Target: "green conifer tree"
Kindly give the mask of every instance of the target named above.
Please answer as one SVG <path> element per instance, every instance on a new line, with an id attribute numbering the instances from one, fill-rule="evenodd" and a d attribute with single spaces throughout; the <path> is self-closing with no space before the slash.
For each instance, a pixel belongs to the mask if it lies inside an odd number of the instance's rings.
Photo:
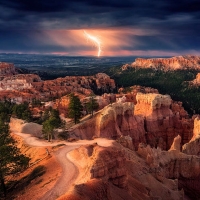
<path id="1" fill-rule="evenodd" d="M 48 141 L 50 142 L 52 140 L 53 136 L 54 129 L 60 127 L 62 124 L 62 122 L 60 118 L 58 110 L 52 109 L 52 108 L 47 111 L 49 112 L 45 112 L 45 121 L 43 123 L 43 127 L 42 131 L 45 137 L 47 137 Z"/>
<path id="2" fill-rule="evenodd" d="M 5 197 L 6 197 L 7 190 L 6 185 L 5 178 L 10 175 L 14 174 L 23 170 L 27 167 L 29 162 L 29 158 L 20 153 L 19 149 L 16 146 L 14 139 L 10 136 L 8 122 L 4 121 L 5 120 L 0 119 L 0 193 L 3 192 Z"/>
<path id="3" fill-rule="evenodd" d="M 79 122 L 80 119 L 82 114 L 81 112 L 83 108 L 83 107 L 79 98 L 80 97 L 73 95 L 75 94 L 70 94 L 70 99 L 69 108 L 68 108 L 69 110 L 68 115 L 69 117 L 74 119 L 74 122 L 75 124 Z"/>
<path id="4" fill-rule="evenodd" d="M 98 109 L 99 105 L 97 102 L 97 100 L 96 100 L 94 95 L 91 95 L 88 102 L 86 103 L 86 107 L 89 113 L 91 113 L 91 116 L 93 116 L 94 110 Z"/>

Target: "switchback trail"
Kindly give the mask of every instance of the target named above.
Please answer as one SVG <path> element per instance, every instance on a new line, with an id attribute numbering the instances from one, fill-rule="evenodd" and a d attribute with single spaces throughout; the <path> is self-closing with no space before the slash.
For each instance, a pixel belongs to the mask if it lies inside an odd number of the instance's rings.
<path id="1" fill-rule="evenodd" d="M 62 144 L 67 145 L 54 153 L 55 156 L 59 162 L 62 168 L 62 173 L 58 180 L 54 186 L 53 188 L 46 192 L 44 196 L 39 199 L 42 200 L 54 200 L 66 193 L 75 181 L 79 174 L 78 168 L 76 166 L 73 162 L 73 161 L 68 158 L 67 154 L 74 149 L 79 147 L 82 145 L 97 143 L 98 145 L 106 147 L 112 145 L 113 141 L 114 140 L 110 140 L 103 138 L 98 138 L 94 140 L 82 140 L 72 143 L 71 143 L 63 141 L 56 142 L 58 141 L 49 142 L 42 140 L 39 139 L 30 135 L 30 134 L 19 133 L 15 132 L 15 134 L 20 136 L 24 139 L 25 143 L 31 146 L 39 147 L 52 146 L 56 146 L 60 144 Z"/>

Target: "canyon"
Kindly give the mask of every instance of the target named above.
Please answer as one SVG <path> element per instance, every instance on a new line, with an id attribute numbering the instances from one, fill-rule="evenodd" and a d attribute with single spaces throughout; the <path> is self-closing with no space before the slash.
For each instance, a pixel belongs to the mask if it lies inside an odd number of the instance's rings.
<path id="1" fill-rule="evenodd" d="M 200 120 L 198 115 L 190 116 L 179 101 L 175 101 L 168 95 L 159 94 L 158 90 L 153 88 L 135 85 L 130 87 L 128 91 L 124 88 L 119 88 L 118 93 L 112 94 L 116 89 L 116 82 L 104 73 L 99 73 L 93 76 L 71 76 L 43 81 L 37 74 L 19 74 L 12 64 L 2 63 L 6 70 L 0 71 L 2 77 L 0 83 L 0 99 L 10 98 L 12 102 L 21 103 L 25 101 L 30 102 L 34 99 L 44 100 L 46 107 L 56 107 L 66 120 L 69 103 L 69 95 L 72 91 L 79 97 L 83 105 L 94 91 L 100 95 L 94 97 L 99 105 L 92 116 L 83 113 L 83 117 L 78 124 L 74 124 L 70 120 L 66 130 L 69 137 L 68 141 L 55 138 L 51 143 L 42 139 L 42 125 L 14 118 L 10 119 L 10 130 L 22 152 L 30 156 L 32 165 L 19 176 L 21 178 L 31 172 L 34 167 L 44 165 L 47 169 L 45 173 L 20 190 L 14 191 L 13 198 L 17 200 L 33 199 L 84 200 L 96 199 L 115 200 L 131 199 L 147 200 L 158 199 L 169 200 L 198 199 L 200 195 L 200 147 Z M 154 59 L 136 59 L 137 64 L 130 65 L 135 67 L 141 64 L 144 68 L 151 67 L 166 70 L 185 68 L 198 67 L 200 62 L 199 57 L 191 56 L 172 57 L 166 61 Z M 54 97 L 55 101 L 48 101 Z M 46 110 L 45 105 L 42 111 Z"/>

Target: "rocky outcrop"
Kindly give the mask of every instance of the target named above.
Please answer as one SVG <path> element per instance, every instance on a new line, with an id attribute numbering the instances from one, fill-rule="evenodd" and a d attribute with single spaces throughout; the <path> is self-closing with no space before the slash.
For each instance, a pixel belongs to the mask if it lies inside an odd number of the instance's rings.
<path id="1" fill-rule="evenodd" d="M 98 108 L 94 111 L 97 111 L 112 103 L 116 101 L 116 95 L 111 93 L 112 94 L 108 94 L 106 93 L 101 96 L 95 96 L 93 97 L 96 101 L 98 104 Z M 66 117 L 68 113 L 68 108 L 70 101 L 69 95 L 66 95 L 58 99 L 56 99 L 55 104 L 54 104 L 51 106 L 59 110 L 60 113 L 65 115 Z M 87 113 L 86 109 L 85 104 L 90 100 L 91 96 L 86 96 L 79 93 L 75 93 L 80 99 L 83 106 L 83 114 L 85 114 Z"/>
<path id="2" fill-rule="evenodd" d="M 150 68 L 164 70 L 169 70 L 188 69 L 199 69 L 200 65 L 200 57 L 198 56 L 192 56 L 188 55 L 190 56 L 180 56 L 169 58 L 151 58 L 153 59 L 137 58 L 131 65 L 127 64 L 122 67 L 122 70 L 125 70 L 132 67 L 133 68 Z"/>
<path id="3" fill-rule="evenodd" d="M 183 102 L 177 101 L 173 101 L 171 105 L 171 109 L 173 113 L 175 113 L 179 115 L 181 119 L 184 118 L 189 118 L 189 116 L 186 110 L 183 108 L 182 103 Z"/>
<path id="4" fill-rule="evenodd" d="M 134 114 L 135 116 L 142 115 L 144 118 L 144 122 L 146 134 L 146 140 L 147 144 L 149 144 L 153 147 L 160 147 L 161 149 L 168 150 L 172 143 L 174 138 L 179 134 L 182 138 L 181 145 L 187 142 L 191 139 L 192 135 L 193 120 L 191 119 L 184 118 L 184 116 L 188 116 L 183 112 L 179 113 L 178 110 L 183 110 L 180 108 L 180 104 L 176 104 L 172 103 L 171 97 L 168 95 L 154 94 L 151 93 L 147 94 L 137 93 L 136 99 L 138 103 L 135 105 Z M 173 107 L 173 109 L 170 108 Z"/>
<path id="5" fill-rule="evenodd" d="M 163 151 L 159 148 L 152 148 L 148 145 L 140 144 L 137 152 L 140 156 L 144 158 L 147 164 L 151 167 L 152 173 L 160 180 L 166 178 L 176 179 L 180 177 L 190 178 L 198 176 L 200 172 L 200 168 L 199 163 L 200 165 L 200 159 L 197 157 L 190 156 L 182 153 L 179 151 L 175 149 L 171 149 L 167 152 L 168 151 Z M 192 168 L 195 169 L 195 162 L 198 166 L 198 171 L 190 171 Z"/>
<path id="6" fill-rule="evenodd" d="M 199 116 L 195 118 L 194 121 L 194 123 L 193 136 L 191 140 L 192 141 L 196 140 L 194 139 L 200 138 L 200 120 Z"/>
<path id="7" fill-rule="evenodd" d="M 185 154 L 193 155 L 197 155 L 200 156 L 200 121 L 199 117 L 196 117 L 194 121 L 193 137 L 192 138 L 189 142 L 183 145 L 182 150 Z"/>
<path id="8" fill-rule="evenodd" d="M 197 73 L 196 78 L 194 80 L 189 82 L 191 85 L 195 86 L 199 86 L 200 84 L 200 73 Z"/>
<path id="9" fill-rule="evenodd" d="M 129 135 L 132 139 L 133 145 L 137 150 L 139 142 L 143 142 L 149 144 L 153 147 L 159 147 L 164 150 L 168 150 L 171 146 L 175 137 L 179 135 L 181 136 L 181 146 L 189 141 L 192 137 L 193 119 L 188 119 L 186 114 L 182 108 L 180 103 L 173 103 L 169 95 L 165 95 L 149 93 L 147 94 L 137 93 L 136 97 L 137 103 L 135 106 L 132 102 L 124 102 L 117 100 L 117 103 L 110 104 L 98 112 L 96 113 L 94 117 L 77 125 L 70 131 L 71 137 L 77 137 L 83 139 L 92 139 L 93 137 L 118 138 Z M 181 110 L 181 116 L 179 112 L 177 112 Z M 173 110 L 170 108 L 173 107 Z"/>
<path id="10" fill-rule="evenodd" d="M 112 78 L 111 80 L 110 78 L 107 74 L 103 73 L 99 73 L 95 75 L 97 88 L 98 89 L 108 90 L 109 88 L 108 88 L 109 86 L 112 91 L 113 90 L 115 89 L 115 82 Z"/>
<path id="11" fill-rule="evenodd" d="M 135 149 L 133 145 L 132 139 L 129 135 L 127 136 L 122 136 L 115 141 L 117 142 L 126 148 L 133 150 Z"/>
<path id="12" fill-rule="evenodd" d="M 100 73 L 94 76 L 67 76 L 63 78 L 58 78 L 54 80 L 43 81 L 42 83 L 34 83 L 33 86 L 35 89 L 41 93 L 41 95 L 47 96 L 51 95 L 52 96 L 62 96 L 71 92 L 77 92 L 83 94 L 89 95 L 92 91 L 97 92 L 100 90 L 103 91 L 110 91 L 115 89 L 115 87 L 114 80 L 105 74 Z"/>
<path id="13" fill-rule="evenodd" d="M 199 191 L 200 181 L 200 158 L 197 156 L 185 155 L 187 154 L 182 153 L 178 150 L 180 145 L 180 136 L 176 137 L 171 149 L 168 152 L 162 151 L 158 147 L 157 149 L 153 148 L 151 148 L 148 144 L 147 146 L 143 145 L 140 145 L 138 150 L 138 154 L 143 157 L 146 161 L 146 163 L 150 166 L 150 170 L 153 175 L 160 181 L 164 183 L 166 183 L 168 178 L 169 179 L 173 179 L 174 181 L 174 187 L 181 189 L 183 188 L 186 193 L 187 194 L 192 197 L 195 193 L 196 197 L 200 195 L 200 189 Z M 197 198 L 192 198 L 195 199 Z"/>
<path id="14" fill-rule="evenodd" d="M 112 198 L 110 194 L 110 188 L 108 183 L 99 179 L 92 179 L 85 183 L 76 185 L 75 186 L 73 191 L 71 191 L 57 199 L 58 200 L 92 200 L 90 199 L 99 200 L 112 200 Z"/>
<path id="15" fill-rule="evenodd" d="M 136 98 L 137 93 L 141 93 L 145 94 L 148 93 L 152 93 L 159 94 L 158 90 L 150 87 L 147 87 L 135 85 L 133 86 L 131 86 L 128 90 L 128 92 L 125 88 L 121 88 L 117 91 L 121 94 L 117 94 L 117 96 L 116 96 L 118 99 L 123 97 L 127 98 L 124 100 L 127 102 L 133 102 L 135 104 L 137 103 Z"/>
<path id="16" fill-rule="evenodd" d="M 77 165 L 81 174 L 72 190 L 58 199 L 92 199 L 90 198 L 99 199 L 118 199 L 116 200 L 131 199 L 145 200 L 156 199 L 161 199 L 166 200 L 171 199 L 178 200 L 183 199 L 184 196 L 183 191 L 178 191 L 178 183 L 177 179 L 171 178 L 161 177 L 160 171 L 155 169 L 159 168 L 159 166 L 149 165 L 145 163 L 143 156 L 138 156 L 138 154 L 130 149 L 124 148 L 120 145 L 112 144 L 116 147 L 101 147 L 97 145 L 89 145 L 83 146 L 69 153 L 69 157 L 73 159 Z M 168 163 L 171 159 L 160 162 Z M 168 166 L 162 166 L 164 169 Z"/>
<path id="17" fill-rule="evenodd" d="M 180 143 L 181 145 L 181 139 L 180 135 L 179 135 L 175 137 L 170 149 L 169 150 L 169 151 L 173 151 L 174 150 L 180 152 L 181 148 Z"/>
<path id="18" fill-rule="evenodd" d="M 14 64 L 10 63 L 0 62 L 0 76 L 1 80 L 4 76 L 10 76 L 16 74 L 17 74 L 16 70 L 14 66 Z"/>
<path id="19" fill-rule="evenodd" d="M 17 74 L 19 75 L 15 75 L 6 77 L 1 81 L 0 82 L 0 91 L 7 90 L 9 90 L 14 91 L 12 90 L 20 91 L 32 88 L 32 83 L 37 82 L 41 82 L 41 80 L 39 76 L 34 74 Z"/>
<path id="20" fill-rule="evenodd" d="M 94 76 L 67 76 L 63 78 L 58 78 L 54 80 L 41 81 L 37 75 L 30 75 L 32 74 L 24 75 L 11 76 L 8 78 L 4 78 L 0 83 L 0 89 L 3 93 L 0 94 L 0 99 L 3 99 L 8 96 L 11 96 L 11 100 L 16 97 L 12 95 L 13 91 L 21 93 L 21 101 L 17 102 L 18 103 L 25 101 L 29 102 L 34 98 L 46 101 L 53 98 L 58 98 L 70 93 L 79 93 L 84 95 L 88 95 L 93 92 L 101 94 L 105 92 L 111 92 L 115 90 L 115 82 L 108 75 L 101 73 Z M 27 96 L 28 98 L 23 97 Z"/>
<path id="21" fill-rule="evenodd" d="M 146 94 L 141 93 L 137 93 L 136 99 L 137 101 L 137 105 L 144 104 L 142 105 L 146 105 L 150 108 L 149 109 L 150 112 L 154 110 L 159 109 L 162 107 L 164 108 L 166 108 L 164 107 L 169 108 L 169 105 L 170 107 L 172 101 L 170 96 L 168 95 L 164 95 L 152 93 Z M 137 108 L 139 109 L 140 108 L 141 110 L 141 107 Z M 136 109 L 135 110 L 137 113 Z M 144 109 L 146 109 L 145 107 Z"/>
<path id="22" fill-rule="evenodd" d="M 74 127 L 71 131 L 71 136 L 73 137 L 74 136 L 78 137 L 82 139 L 91 139 L 94 137 L 117 138 L 121 136 L 121 135 L 128 136 L 128 135 L 132 138 L 135 148 L 137 148 L 138 144 L 141 142 L 145 142 L 145 140 L 144 120 L 143 116 L 134 116 L 133 111 L 134 111 L 134 107 L 133 103 L 128 102 L 124 103 L 114 103 L 111 105 L 106 106 L 106 107 L 97 113 L 96 113 L 94 117 L 86 121 L 81 123 Z"/>
<path id="23" fill-rule="evenodd" d="M 91 145 L 81 146 L 81 147 L 74 150 L 74 151 L 70 152 L 70 156 L 74 158 L 78 161 L 81 161 L 77 163 L 85 173 L 85 177 L 84 181 L 92 179 L 101 179 L 105 181 L 109 181 L 114 185 L 118 187 L 123 188 L 127 185 L 127 176 L 125 168 L 125 159 L 123 151 L 117 148 L 111 147 L 104 148 L 94 144 L 95 145 Z"/>

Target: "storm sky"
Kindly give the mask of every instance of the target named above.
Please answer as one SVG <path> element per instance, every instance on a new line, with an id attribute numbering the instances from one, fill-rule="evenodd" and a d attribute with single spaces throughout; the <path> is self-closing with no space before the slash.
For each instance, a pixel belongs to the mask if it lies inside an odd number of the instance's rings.
<path id="1" fill-rule="evenodd" d="M 170 0 L 73 0 L 33 0 L 29 1 L 25 0 L 0 0 L 0 53 L 32 53 L 53 54 L 76 55 L 96 55 L 97 47 L 84 36 L 84 29 L 88 33 L 97 37 L 101 42 L 103 56 L 170 56 L 190 54 L 200 55 L 200 0 L 184 0 L 180 1 Z"/>

